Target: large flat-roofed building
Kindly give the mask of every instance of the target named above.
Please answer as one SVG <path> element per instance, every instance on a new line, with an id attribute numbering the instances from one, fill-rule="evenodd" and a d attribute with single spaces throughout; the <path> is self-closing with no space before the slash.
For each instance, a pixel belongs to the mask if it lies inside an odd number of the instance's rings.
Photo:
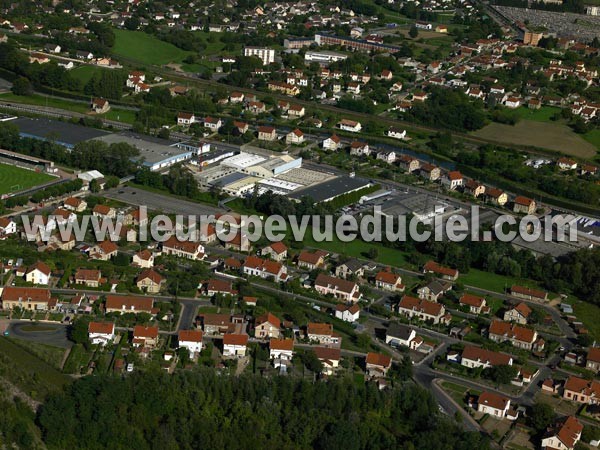
<path id="1" fill-rule="evenodd" d="M 183 161 L 190 160 L 196 153 L 193 149 L 176 147 L 179 144 L 167 140 L 145 136 L 129 132 L 125 132 L 117 134 L 108 134 L 97 139 L 108 144 L 119 143 L 126 143 L 138 149 L 139 155 L 136 159 L 144 166 L 153 171 L 157 171 Z"/>
<path id="2" fill-rule="evenodd" d="M 333 52 L 323 51 L 319 52 L 311 51 L 307 51 L 305 55 L 305 60 L 310 62 L 327 63 L 342 61 L 347 59 L 347 55 L 342 54 Z"/>
<path id="3" fill-rule="evenodd" d="M 288 155 L 283 155 L 281 156 L 277 156 L 270 158 L 255 165 L 243 169 L 244 172 L 250 175 L 265 178 L 269 178 L 283 173 L 289 170 L 302 167 L 302 158 L 294 158 Z"/>
<path id="4" fill-rule="evenodd" d="M 371 186 L 371 184 L 368 180 L 347 176 L 340 176 L 316 185 L 311 186 L 307 188 L 294 191 L 289 197 L 295 200 L 299 200 L 306 196 L 311 198 L 317 203 L 330 201 L 342 195 L 360 190 L 361 189 Z"/>
<path id="5" fill-rule="evenodd" d="M 387 52 L 394 53 L 400 50 L 400 47 L 396 46 L 372 42 L 365 40 L 349 38 L 326 34 L 315 34 L 315 41 L 317 45 L 329 45 L 345 47 L 353 50 L 364 51 Z"/>
<path id="6" fill-rule="evenodd" d="M 275 61 L 275 51 L 274 49 L 259 47 L 244 47 L 244 56 L 250 57 L 255 56 L 262 60 L 263 65 L 267 65 Z"/>
<path id="7" fill-rule="evenodd" d="M 240 171 L 252 166 L 256 165 L 266 160 L 266 158 L 262 156 L 245 152 L 240 152 L 240 153 L 231 157 L 225 159 L 220 162 L 222 166 L 230 167 Z"/>
<path id="8" fill-rule="evenodd" d="M 21 137 L 31 138 L 46 141 L 51 141 L 70 149 L 74 148 L 76 144 L 81 142 L 99 138 L 110 135 L 108 132 L 93 128 L 61 121 L 42 118 L 30 118 L 22 117 L 11 121 L 11 124 L 17 126 Z"/>

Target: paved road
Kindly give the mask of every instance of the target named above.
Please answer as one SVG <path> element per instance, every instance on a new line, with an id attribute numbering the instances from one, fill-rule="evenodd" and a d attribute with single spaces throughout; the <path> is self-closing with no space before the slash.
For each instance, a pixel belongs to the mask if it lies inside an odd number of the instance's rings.
<path id="1" fill-rule="evenodd" d="M 189 201 L 162 194 L 155 193 L 132 187 L 121 187 L 108 190 L 103 193 L 103 196 L 136 206 L 147 206 L 149 210 L 158 211 L 169 214 L 196 215 L 211 215 L 226 212 L 226 210 L 212 206 Z"/>
<path id="2" fill-rule="evenodd" d="M 19 321 L 17 322 L 12 322 L 8 329 L 10 337 L 49 345 L 64 348 L 69 348 L 72 344 L 67 337 L 67 325 L 52 323 L 53 324 L 41 323 L 35 326 L 33 322 L 27 322 Z M 22 328 L 31 326 L 48 327 L 52 327 L 53 331 L 26 331 Z"/>

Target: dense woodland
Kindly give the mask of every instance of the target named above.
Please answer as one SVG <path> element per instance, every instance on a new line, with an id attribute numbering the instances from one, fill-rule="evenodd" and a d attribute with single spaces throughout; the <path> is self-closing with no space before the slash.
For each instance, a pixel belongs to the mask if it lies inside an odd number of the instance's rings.
<path id="1" fill-rule="evenodd" d="M 79 448 L 86 449 L 116 448 L 155 449 L 185 449 L 198 448 L 223 449 L 292 448 L 343 449 L 434 449 L 487 449 L 489 443 L 478 434 L 461 432 L 456 423 L 439 413 L 435 402 L 428 392 L 411 384 L 396 387 L 391 390 L 379 391 L 375 384 L 357 383 L 348 378 L 313 383 L 285 377 L 266 379 L 255 376 L 228 377 L 208 371 L 201 373 L 180 372 L 171 376 L 158 372 L 131 375 L 125 378 L 91 377 L 80 379 L 63 393 L 50 398 L 43 406 L 37 420 L 45 443 L 51 449 Z"/>

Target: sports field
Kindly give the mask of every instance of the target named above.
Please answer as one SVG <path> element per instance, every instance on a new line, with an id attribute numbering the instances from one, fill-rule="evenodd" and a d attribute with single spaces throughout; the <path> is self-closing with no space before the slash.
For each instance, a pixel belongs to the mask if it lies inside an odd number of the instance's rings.
<path id="1" fill-rule="evenodd" d="M 591 159 L 597 154 L 597 150 L 595 146 L 572 131 L 568 126 L 556 123 L 526 120 L 521 120 L 514 126 L 496 123 L 492 123 L 477 131 L 471 134 L 475 136 L 497 141 L 500 143 L 504 142 L 519 145 L 537 147 L 552 150 L 577 157 Z"/>
<path id="2" fill-rule="evenodd" d="M 181 50 L 175 46 L 143 32 L 115 29 L 115 43 L 113 50 L 115 55 L 133 59 L 142 63 L 152 65 L 163 65 L 171 63 L 182 63 L 185 58 L 194 52 Z"/>
<path id="3" fill-rule="evenodd" d="M 0 164 L 0 195 L 12 192 L 16 190 L 21 190 L 40 185 L 55 179 L 55 177 L 44 173 L 40 173 L 1 163 Z"/>

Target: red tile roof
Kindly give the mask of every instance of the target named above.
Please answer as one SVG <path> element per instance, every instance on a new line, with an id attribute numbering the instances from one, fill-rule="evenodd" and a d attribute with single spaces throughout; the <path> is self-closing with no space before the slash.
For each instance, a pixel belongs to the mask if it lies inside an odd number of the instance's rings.
<path id="1" fill-rule="evenodd" d="M 370 352 L 366 356 L 366 364 L 374 365 L 386 368 L 389 368 L 391 365 L 391 359 L 389 356 L 378 353 Z"/>
<path id="2" fill-rule="evenodd" d="M 485 405 L 502 411 L 506 409 L 509 404 L 510 400 L 507 398 L 498 394 L 493 393 L 491 392 L 485 391 L 480 394 L 478 401 L 479 405 Z"/>
<path id="3" fill-rule="evenodd" d="M 231 333 L 229 334 L 225 334 L 223 338 L 223 344 L 225 345 L 229 345 L 244 346 L 247 344 L 249 336 L 245 334 L 235 334 Z"/>
<path id="4" fill-rule="evenodd" d="M 294 340 L 292 339 L 276 339 L 274 338 L 269 341 L 269 346 L 271 350 L 275 350 L 292 351 L 294 347 Z"/>
<path id="5" fill-rule="evenodd" d="M 90 322 L 88 326 L 88 333 L 109 334 L 113 334 L 115 326 L 113 322 Z"/>
<path id="6" fill-rule="evenodd" d="M 146 327 L 139 325 L 135 325 L 133 332 L 133 338 L 152 338 L 157 339 L 159 332 L 158 326 L 150 327 Z"/>
<path id="7" fill-rule="evenodd" d="M 488 363 L 492 366 L 505 365 L 509 365 L 511 358 L 509 355 L 504 354 L 485 349 L 478 347 L 467 345 L 464 349 L 462 353 L 462 359 L 468 359 L 474 361 L 480 361 L 484 363 Z"/>
<path id="8" fill-rule="evenodd" d="M 203 334 L 204 333 L 200 330 L 180 330 L 178 333 L 178 341 L 181 342 L 202 342 Z"/>

